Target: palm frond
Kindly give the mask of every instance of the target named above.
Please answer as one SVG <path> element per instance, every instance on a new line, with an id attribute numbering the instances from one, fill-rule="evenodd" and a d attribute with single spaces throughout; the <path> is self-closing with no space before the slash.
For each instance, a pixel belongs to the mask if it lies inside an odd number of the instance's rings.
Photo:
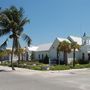
<path id="1" fill-rule="evenodd" d="M 8 29 L 0 29 L 0 37 L 5 35 L 9 35 L 10 34 L 10 30 Z"/>
<path id="2" fill-rule="evenodd" d="M 63 42 L 60 42 L 58 46 L 58 50 L 60 51 L 69 52 L 67 53 L 71 52 L 71 45 L 70 47 L 71 44 L 70 43 L 66 41 L 61 41 Z"/>
<path id="3" fill-rule="evenodd" d="M 21 7 L 19 11 L 20 19 L 21 21 L 24 15 L 24 9 Z"/>
<path id="4" fill-rule="evenodd" d="M 30 22 L 31 21 L 27 19 L 27 17 L 23 19 L 20 23 L 20 27 L 21 27 Z"/>
<path id="5" fill-rule="evenodd" d="M 23 41 L 24 39 L 29 47 L 31 43 L 31 41 L 32 41 L 30 37 L 24 33 L 23 33 L 21 37 L 23 38 Z"/>
<path id="6" fill-rule="evenodd" d="M 10 31 L 10 26 L 9 25 L 11 22 L 7 15 L 2 12 L 0 12 L 0 36 L 2 36 L 8 34 Z"/>
<path id="7" fill-rule="evenodd" d="M 74 49 L 78 49 L 79 50 L 80 49 L 80 45 L 78 44 L 76 43 L 78 42 L 72 42 L 71 44 L 71 48 Z"/>
<path id="8" fill-rule="evenodd" d="M 7 15 L 2 12 L 0 15 L 1 19 L 0 17 L 1 20 L 0 21 L 3 20 L 9 22 L 10 22 L 10 20 Z"/>
<path id="9" fill-rule="evenodd" d="M 2 50 L 6 49 L 7 45 L 7 43 L 8 39 L 6 39 L 0 46 L 0 50 Z"/>

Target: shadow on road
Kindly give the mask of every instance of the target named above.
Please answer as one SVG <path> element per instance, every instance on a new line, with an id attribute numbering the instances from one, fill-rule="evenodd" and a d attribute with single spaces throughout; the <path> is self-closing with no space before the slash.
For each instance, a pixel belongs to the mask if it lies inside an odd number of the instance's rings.
<path id="1" fill-rule="evenodd" d="M 11 70 L 5 70 L 1 69 L 0 72 L 11 72 Z"/>

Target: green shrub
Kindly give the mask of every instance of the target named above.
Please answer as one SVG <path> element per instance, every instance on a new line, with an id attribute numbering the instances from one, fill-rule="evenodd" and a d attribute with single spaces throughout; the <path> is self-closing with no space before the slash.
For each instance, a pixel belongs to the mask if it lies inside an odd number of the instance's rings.
<path id="1" fill-rule="evenodd" d="M 51 65 L 50 70 L 67 70 L 71 68 L 69 66 L 61 65 L 55 65 L 57 66 L 52 66 Z"/>
<path id="2" fill-rule="evenodd" d="M 43 61 L 44 64 L 48 64 L 49 62 L 49 58 L 47 54 L 46 55 Z"/>
<path id="3" fill-rule="evenodd" d="M 78 60 L 78 63 L 81 64 L 88 64 L 89 62 L 89 60 Z"/>
<path id="4" fill-rule="evenodd" d="M 42 70 L 41 67 L 42 66 L 32 66 L 31 69 L 36 70 Z"/>
<path id="5" fill-rule="evenodd" d="M 11 63 L 7 61 L 3 61 L 0 65 L 7 66 L 11 65 L 9 64 Z"/>
<path id="6" fill-rule="evenodd" d="M 74 68 L 75 69 L 86 68 L 90 68 L 90 64 L 76 64 Z"/>
<path id="7" fill-rule="evenodd" d="M 43 63 L 45 61 L 41 59 L 40 58 L 39 63 Z"/>
<path id="8" fill-rule="evenodd" d="M 57 65 L 53 66 L 55 65 L 49 67 L 48 64 L 44 64 L 37 62 L 24 61 L 23 63 L 21 60 L 19 66 L 16 61 L 15 63 L 14 61 L 14 67 L 17 67 L 30 69 L 37 70 L 47 70 L 48 67 L 50 70 L 62 70 L 75 69 L 86 68 L 90 68 L 90 64 L 76 64 L 74 68 L 72 65 L 72 64 L 66 66 L 64 65 Z M 6 61 L 4 62 L 0 65 L 6 66 L 10 66 L 11 68 L 11 62 L 8 62 Z"/>

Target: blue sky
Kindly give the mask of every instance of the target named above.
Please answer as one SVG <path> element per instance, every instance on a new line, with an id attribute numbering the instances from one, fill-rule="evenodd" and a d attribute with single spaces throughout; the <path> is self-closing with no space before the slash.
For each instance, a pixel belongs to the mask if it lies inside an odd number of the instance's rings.
<path id="1" fill-rule="evenodd" d="M 90 0 L 0 0 L 0 5 L 2 8 L 6 8 L 12 6 L 10 5 L 14 5 L 18 7 L 23 7 L 25 11 L 25 16 L 26 16 L 30 19 L 31 23 L 26 25 L 25 28 L 25 32 L 30 36 L 32 40 L 32 44 L 39 44 L 53 42 L 53 40 L 57 37 L 66 37 L 70 35 L 81 36 L 82 36 L 85 31 L 88 34 L 86 35 L 90 35 Z"/>

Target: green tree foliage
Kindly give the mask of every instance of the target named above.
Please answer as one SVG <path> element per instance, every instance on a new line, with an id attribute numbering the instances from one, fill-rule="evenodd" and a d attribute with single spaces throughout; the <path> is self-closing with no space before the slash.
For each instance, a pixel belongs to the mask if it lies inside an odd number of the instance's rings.
<path id="1" fill-rule="evenodd" d="M 57 52 L 63 51 L 61 52 L 63 52 L 64 60 L 65 65 L 67 65 L 67 53 L 70 53 L 71 52 L 71 48 L 70 43 L 66 41 L 61 41 L 63 42 L 60 42 L 57 48 Z"/>
<path id="2" fill-rule="evenodd" d="M 75 67 L 75 55 L 76 49 L 79 50 L 80 46 L 81 45 L 77 44 L 77 42 L 73 42 L 71 43 L 71 47 L 73 50 L 73 67 Z"/>
<path id="3" fill-rule="evenodd" d="M 13 59 L 12 61 L 14 52 L 15 51 L 19 52 L 18 53 L 18 61 L 20 58 L 19 49 L 21 46 L 20 47 L 20 43 L 19 39 L 21 38 L 26 41 L 27 45 L 29 46 L 31 42 L 31 40 L 29 36 L 24 33 L 23 34 L 24 28 L 23 27 L 30 21 L 26 18 L 28 17 L 24 17 L 24 12 L 23 8 L 19 8 L 19 9 L 14 6 L 9 7 L 11 8 L 7 8 L 3 10 L 2 8 L 0 11 L 0 28 L 1 26 L 0 31 L 0 37 L 8 34 L 8 36 L 6 40 L 1 46 L 0 48 L 6 47 L 7 45 L 7 43 L 8 39 L 12 39 L 13 40 L 12 51 L 11 60 L 12 70 L 14 70 L 13 63 Z"/>
<path id="4" fill-rule="evenodd" d="M 46 55 L 44 58 L 44 62 L 43 60 L 44 64 L 49 64 L 49 58 L 47 54 Z"/>

